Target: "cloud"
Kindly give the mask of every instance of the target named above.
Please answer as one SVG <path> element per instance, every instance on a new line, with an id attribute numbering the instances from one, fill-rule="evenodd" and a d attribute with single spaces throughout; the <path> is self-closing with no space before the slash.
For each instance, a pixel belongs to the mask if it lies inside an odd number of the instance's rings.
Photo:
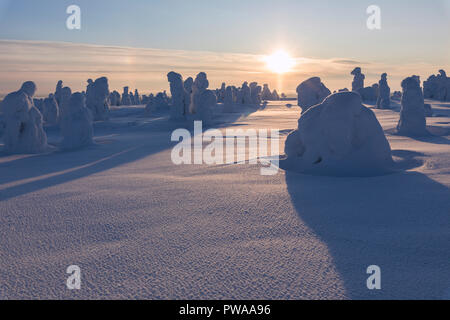
<path id="1" fill-rule="evenodd" d="M 222 82 L 238 86 L 244 81 L 256 81 L 260 83 L 268 83 L 271 87 L 293 95 L 298 84 L 311 76 L 320 76 L 330 89 L 334 90 L 350 86 L 351 80 L 350 71 L 355 65 L 360 65 L 366 74 L 368 85 L 377 81 L 381 73 L 388 72 L 394 88 L 399 88 L 400 81 L 405 77 L 414 74 L 425 76 L 440 69 L 440 67 L 424 64 L 402 65 L 391 65 L 378 62 L 368 62 L 362 63 L 356 60 L 343 58 L 317 59 L 313 58 L 296 58 L 296 66 L 293 71 L 281 77 L 267 70 L 262 55 L 197 51 L 173 50 L 120 47 L 58 42 L 5 40 L 0 40 L 0 93 L 4 94 L 18 89 L 23 81 L 32 80 L 38 84 L 38 95 L 45 95 L 54 90 L 57 80 L 62 80 L 75 91 L 84 91 L 87 78 L 109 77 L 111 89 L 121 90 L 124 85 L 139 89 L 143 94 L 168 89 L 166 74 L 172 70 L 181 73 L 185 78 L 189 76 L 194 77 L 199 71 L 207 72 L 211 87 L 219 87 Z"/>

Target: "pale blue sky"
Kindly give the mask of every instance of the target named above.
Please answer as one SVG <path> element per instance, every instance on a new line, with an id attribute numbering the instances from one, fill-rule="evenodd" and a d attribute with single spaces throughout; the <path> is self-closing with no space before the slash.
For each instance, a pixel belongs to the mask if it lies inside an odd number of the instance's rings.
<path id="1" fill-rule="evenodd" d="M 338 59 L 354 61 L 366 68 L 372 66 L 373 74 L 367 74 L 369 81 L 376 82 L 380 72 L 396 72 L 397 79 L 408 76 L 412 66 L 417 65 L 417 74 L 428 75 L 450 65 L 450 0 L 275 0 L 82 0 L 0 0 L 0 39 L 82 43 L 100 45 L 192 51 L 262 55 L 270 53 L 279 48 L 284 48 L 296 58 L 316 59 L 316 66 L 322 65 L 321 60 Z M 11 44 L 3 42 L 3 57 L 9 52 L 8 59 L 13 59 L 17 53 L 17 59 L 4 61 L 10 73 L 2 73 L 3 81 L 12 79 L 13 65 L 21 72 L 26 72 L 34 60 L 43 67 L 32 73 L 51 84 L 55 80 L 50 73 L 54 71 L 49 63 L 41 64 L 48 56 L 25 53 L 15 44 L 16 51 L 10 51 Z M 337 82 L 337 75 L 310 66 L 292 80 L 292 86 L 313 71 L 329 81 L 335 81 L 335 89 L 347 85 L 347 67 L 342 72 L 342 83 Z M 82 12 L 82 27 L 80 31 L 66 30 L 66 7 L 72 4 L 80 5 Z M 373 4 L 381 6 L 382 30 L 371 31 L 366 28 L 366 8 Z M 49 45 L 46 54 L 55 56 L 59 61 L 62 55 L 73 63 L 77 64 L 77 52 L 58 53 Z M 233 64 L 225 65 L 223 57 L 212 58 L 208 55 L 208 65 L 219 59 L 224 69 L 233 70 Z M 161 70 L 160 84 L 145 84 L 147 88 L 159 89 L 166 80 Z M 83 71 L 90 61 L 79 62 L 79 69 Z M 390 70 L 395 66 L 407 65 L 408 69 Z M 2 82 L 0 91 L 10 90 Z M 92 74 L 86 75 L 92 77 L 100 73 L 91 70 Z M 275 79 L 268 77 L 267 82 L 275 83 Z M 385 70 L 376 69 L 381 64 Z M 256 65 L 253 72 L 260 71 Z M 247 80 L 236 77 L 236 81 Z M 348 70 L 354 66 L 349 63 Z M 174 57 L 174 64 L 179 65 Z M 217 74 L 218 83 L 221 75 Z M 170 68 L 171 62 L 165 64 Z M 203 58 L 199 53 L 198 60 Z"/>
<path id="2" fill-rule="evenodd" d="M 448 56 L 450 23 L 449 14 L 450 6 L 448 0 L 341 0 L 276 0 L 127 0 L 0 0 L 0 39 L 63 41 L 137 47 L 247 53 L 261 54 L 271 50 L 273 46 L 290 47 L 297 55 L 322 58 L 342 57 L 373 60 L 400 59 L 441 60 Z M 82 10 L 82 31 L 70 31 L 65 28 L 66 9 L 69 4 L 78 4 Z M 366 8 L 373 3 L 382 8 L 382 31 L 371 31 L 366 28 Z"/>

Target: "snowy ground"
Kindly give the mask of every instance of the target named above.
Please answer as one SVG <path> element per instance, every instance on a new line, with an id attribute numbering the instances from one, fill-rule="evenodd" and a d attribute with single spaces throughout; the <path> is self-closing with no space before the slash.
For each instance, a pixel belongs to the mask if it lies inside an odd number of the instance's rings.
<path id="1" fill-rule="evenodd" d="M 178 125 L 168 125 L 165 118 L 141 118 L 142 106 L 114 110 L 111 121 L 95 125 L 97 145 L 80 151 L 29 156 L 0 156 L 0 299 L 31 298 L 69 299 L 73 298 L 218 299 L 433 299 L 450 298 L 450 104 L 432 102 L 438 116 L 428 120 L 436 137 L 414 139 L 392 135 L 399 117 L 398 111 L 375 111 L 386 132 L 400 170 L 393 175 L 365 178 L 339 178 L 310 176 L 281 171 L 275 176 L 261 176 L 259 165 L 175 166 L 170 161 L 171 146 L 170 134 Z M 280 151 L 288 132 L 296 127 L 301 109 L 272 103 L 268 108 L 239 119 L 234 115 L 222 116 L 220 128 L 279 128 L 282 132 Z M 66 267 L 79 264 L 82 272 L 82 287 L 80 291 L 66 290 Z M 366 268 L 376 264 L 382 269 L 382 291 L 369 291 L 366 286 Z M 59 139 L 57 128 L 47 128 L 50 142 L 56 143 Z"/>

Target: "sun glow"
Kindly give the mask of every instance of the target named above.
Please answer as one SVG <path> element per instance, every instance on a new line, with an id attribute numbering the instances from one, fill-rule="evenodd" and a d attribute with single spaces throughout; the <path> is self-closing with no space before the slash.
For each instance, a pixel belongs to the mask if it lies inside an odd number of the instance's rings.
<path id="1" fill-rule="evenodd" d="M 295 62 L 293 58 L 286 52 L 282 50 L 280 50 L 276 52 L 269 56 L 265 57 L 265 61 L 269 70 L 275 73 L 282 74 L 291 71 L 294 66 L 295 66 Z"/>

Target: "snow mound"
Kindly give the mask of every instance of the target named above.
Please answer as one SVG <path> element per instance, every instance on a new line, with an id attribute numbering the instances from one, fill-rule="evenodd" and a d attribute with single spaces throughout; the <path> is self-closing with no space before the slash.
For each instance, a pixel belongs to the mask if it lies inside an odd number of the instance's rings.
<path id="1" fill-rule="evenodd" d="M 301 116 L 298 122 L 298 128 L 288 136 L 285 146 L 286 160 L 282 161 L 282 169 L 289 170 L 310 174 L 338 176 L 370 176 L 386 174 L 392 171 L 393 162 L 390 146 L 374 113 L 369 109 L 363 106 L 360 95 L 353 92 L 344 92 L 331 95 L 322 103 L 311 108 Z"/>

